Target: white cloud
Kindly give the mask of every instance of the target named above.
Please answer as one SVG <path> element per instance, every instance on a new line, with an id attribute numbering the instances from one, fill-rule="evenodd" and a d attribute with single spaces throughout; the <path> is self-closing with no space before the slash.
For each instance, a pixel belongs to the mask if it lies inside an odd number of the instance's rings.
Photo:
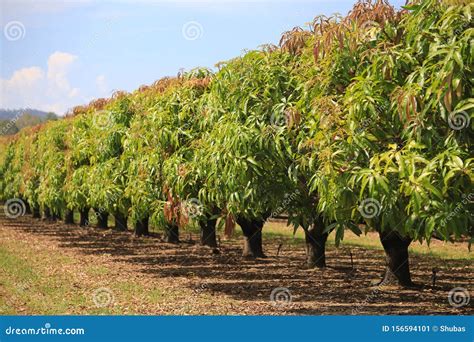
<path id="1" fill-rule="evenodd" d="M 41 86 L 45 79 L 45 72 L 39 67 L 34 66 L 34 67 L 25 68 L 15 71 L 10 79 L 0 79 L 0 107 L 6 108 L 21 107 L 26 107 L 30 104 L 35 105 L 39 104 L 40 98 L 39 93 L 42 91 Z"/>
<path id="2" fill-rule="evenodd" d="M 22 89 L 22 87 L 29 87 L 33 86 L 40 80 L 44 79 L 44 73 L 42 69 L 38 67 L 28 67 L 30 68 L 25 68 L 15 71 L 11 78 L 9 80 L 5 80 L 5 85 L 12 88 Z"/>
<path id="3" fill-rule="evenodd" d="M 62 93 L 66 93 L 69 97 L 73 96 L 77 91 L 72 90 L 67 78 L 67 74 L 70 68 L 70 67 L 77 58 L 78 57 L 71 54 L 61 52 L 54 52 L 48 59 L 48 69 L 47 74 L 48 80 L 50 84 L 50 91 L 56 91 L 58 90 Z"/>
<path id="4" fill-rule="evenodd" d="M 80 89 L 76 87 L 72 87 L 68 78 L 68 74 L 75 61 L 77 60 L 77 56 L 67 53 L 58 51 L 50 55 L 47 62 L 47 70 L 45 71 L 37 66 L 23 68 L 15 71 L 10 79 L 0 79 L 0 108 L 7 108 L 31 107 L 43 110 L 52 110 L 59 114 L 63 114 L 67 109 L 83 101 L 80 97 Z"/>

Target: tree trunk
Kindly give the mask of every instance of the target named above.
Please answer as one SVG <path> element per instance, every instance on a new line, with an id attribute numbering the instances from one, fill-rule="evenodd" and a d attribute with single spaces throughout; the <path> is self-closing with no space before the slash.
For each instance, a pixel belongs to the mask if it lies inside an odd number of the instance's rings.
<path id="1" fill-rule="evenodd" d="M 53 211 L 52 215 L 52 219 L 53 221 L 60 220 L 61 220 L 61 215 Z"/>
<path id="2" fill-rule="evenodd" d="M 165 242 L 170 243 L 179 243 L 179 228 L 177 224 L 173 223 L 167 223 L 165 227 L 165 233 L 164 237 Z"/>
<path id="3" fill-rule="evenodd" d="M 22 200 L 25 205 L 25 214 L 30 214 L 32 213 L 31 208 L 28 201 L 27 200 L 23 200 L 22 198 Z"/>
<path id="4" fill-rule="evenodd" d="M 381 284 L 388 284 L 396 282 L 400 285 L 409 287 L 414 285 L 411 279 L 409 267 L 409 261 L 408 248 L 412 240 L 411 238 L 400 236 L 398 232 L 392 231 L 386 231 L 384 232 L 379 232 L 380 239 L 386 254 L 386 269 L 384 277 Z"/>
<path id="5" fill-rule="evenodd" d="M 138 236 L 148 236 L 149 234 L 149 218 L 148 216 L 144 218 L 135 222 L 135 235 Z"/>
<path id="6" fill-rule="evenodd" d="M 45 206 L 43 210 L 43 220 L 47 220 L 49 221 L 53 220 L 53 217 L 51 211 L 49 207 Z"/>
<path id="7" fill-rule="evenodd" d="M 199 222 L 201 230 L 200 241 L 201 245 L 206 246 L 212 247 L 213 248 L 217 247 L 216 234 L 216 227 L 217 219 L 213 218 L 212 220 L 210 217 L 206 217 L 206 219 L 204 219 Z"/>
<path id="8" fill-rule="evenodd" d="M 307 266 L 311 268 L 317 267 L 318 268 L 322 268 L 326 267 L 325 252 L 325 245 L 328 237 L 328 233 L 323 233 L 325 228 L 323 220 L 319 217 L 309 228 L 308 230 L 305 230 L 306 252 L 307 258 Z"/>
<path id="9" fill-rule="evenodd" d="M 67 224 L 74 224 L 74 211 L 69 209 L 67 209 L 65 210 L 64 223 Z"/>
<path id="10" fill-rule="evenodd" d="M 119 212 L 118 212 L 114 215 L 115 221 L 115 225 L 114 229 L 117 230 L 121 231 L 125 231 L 128 229 L 127 224 L 127 216 Z"/>
<path id="11" fill-rule="evenodd" d="M 264 258 L 267 256 L 263 253 L 262 238 L 262 230 L 265 220 L 250 220 L 242 217 L 238 217 L 236 221 L 242 229 L 244 237 L 244 241 L 243 256 L 246 257 L 260 258 Z"/>
<path id="12" fill-rule="evenodd" d="M 33 208 L 32 212 L 32 216 L 33 218 L 37 218 L 40 219 L 41 217 L 41 213 L 39 208 L 38 207 L 34 207 L 36 208 Z"/>
<path id="13" fill-rule="evenodd" d="M 80 224 L 78 224 L 82 227 L 88 226 L 89 224 L 89 212 L 90 208 L 85 208 L 81 210 L 80 211 Z"/>
<path id="14" fill-rule="evenodd" d="M 105 212 L 100 210 L 101 209 L 94 209 L 96 217 L 97 217 L 97 227 L 100 228 L 107 229 L 108 227 L 108 213 Z"/>

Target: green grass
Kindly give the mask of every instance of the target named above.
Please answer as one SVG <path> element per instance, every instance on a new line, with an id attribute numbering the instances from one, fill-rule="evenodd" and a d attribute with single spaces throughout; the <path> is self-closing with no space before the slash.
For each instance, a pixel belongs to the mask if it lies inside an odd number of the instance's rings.
<path id="1" fill-rule="evenodd" d="M 425 241 L 422 245 L 418 242 L 413 242 L 409 249 L 411 253 L 418 255 L 428 255 L 434 257 L 445 259 L 460 260 L 474 260 L 474 252 L 469 252 L 467 243 L 458 243 L 454 244 L 449 242 L 434 241 L 434 239 L 429 246 Z M 300 244 L 304 244 L 305 238 L 303 228 L 298 228 L 295 232 L 292 226 L 288 226 L 282 222 L 271 221 L 266 223 L 263 229 L 263 233 L 264 241 L 274 239 L 279 240 L 283 239 L 288 243 L 296 245 Z M 375 250 L 383 250 L 379 239 L 376 233 L 363 234 L 358 236 L 349 231 L 345 231 L 344 239 L 339 246 L 349 246 L 360 247 Z M 191 225 L 182 230 L 183 237 L 188 233 L 199 234 L 199 227 L 196 225 Z M 335 246 L 335 233 L 331 233 L 328 239 L 328 246 Z M 234 234 L 234 238 L 240 238 L 243 234 L 237 225 Z M 160 232 L 160 228 L 152 227 L 150 231 Z M 220 234 L 224 234 L 221 230 Z"/>
<path id="2" fill-rule="evenodd" d="M 71 305 L 80 305 L 84 302 L 85 298 L 79 294 L 74 292 L 64 275 L 58 274 L 53 276 L 44 274 L 40 267 L 35 267 L 34 264 L 42 261 L 28 249 L 23 249 L 23 258 L 18 257 L 16 253 L 2 246 L 0 249 L 0 268 L 3 274 L 0 279 L 2 291 L 8 294 L 8 296 L 2 296 L 2 300 L 0 303 L 0 314 L 19 314 L 33 312 L 40 312 L 47 314 L 65 313 Z M 67 262 L 67 258 L 60 256 L 56 256 L 54 262 Z M 30 260 L 34 260 L 33 264 Z M 47 302 L 44 298 L 48 298 Z"/>
<path id="3" fill-rule="evenodd" d="M 189 302 L 188 298 L 193 298 L 193 290 L 170 282 L 158 283 L 153 279 L 128 273 L 131 269 L 121 269 L 122 265 L 102 264 L 96 260 L 80 259 L 84 256 L 65 253 L 60 249 L 52 248 L 47 245 L 37 245 L 31 241 L 3 239 L 0 248 L 0 315 L 11 314 L 43 314 L 47 315 L 74 314 L 130 314 L 155 312 L 173 303 L 173 307 L 166 312 L 180 313 L 185 312 L 195 312 L 193 305 L 212 305 L 217 298 L 212 294 L 203 293 L 193 302 Z M 412 244 L 412 253 L 450 260 L 473 260 L 473 254 L 468 252 L 466 245 L 437 242 L 432 248 L 418 243 Z M 268 222 L 264 229 L 264 239 L 267 243 L 274 238 L 273 244 L 282 239 L 285 243 L 300 244 L 303 248 L 304 234 L 300 228 L 293 236 L 293 229 L 280 222 Z M 380 242 L 375 234 L 358 237 L 348 232 L 343 242 L 343 246 L 353 246 L 381 250 Z M 104 308 L 96 306 L 93 300 L 93 293 L 100 288 L 109 289 L 113 295 L 112 303 Z M 197 227 L 192 227 L 182 232 L 184 239 L 189 232 L 198 233 Z M 235 303 L 229 298 L 219 297 L 219 303 Z M 241 231 L 237 227 L 234 239 L 240 239 Z M 331 235 L 329 243 L 332 249 L 334 237 Z M 214 309 L 207 309 L 208 314 Z"/>
<path id="4" fill-rule="evenodd" d="M 74 260 L 59 253 L 49 253 L 42 251 L 33 251 L 26 244 L 17 241 L 14 246 L 10 245 L 0 247 L 0 268 L 2 272 L 0 279 L 0 290 L 3 294 L 0 301 L 0 314 L 22 314 L 41 313 L 46 315 L 55 314 L 68 314 L 77 313 L 83 308 L 87 308 L 87 312 L 91 314 L 105 314 L 114 313 L 114 309 L 104 308 L 96 308 L 92 300 L 95 286 L 79 286 L 74 278 L 67 272 L 60 271 L 74 264 Z M 108 273 L 107 267 L 100 266 L 90 266 L 80 270 L 91 277 L 105 278 Z"/>
<path id="5" fill-rule="evenodd" d="M 429 246 L 425 241 L 422 245 L 418 242 L 413 242 L 409 249 L 411 253 L 418 255 L 427 255 L 438 258 L 454 260 L 474 260 L 474 252 L 468 250 L 468 243 L 453 243 L 437 241 L 433 240 Z M 286 243 L 297 245 L 304 244 L 305 238 L 303 228 L 298 228 L 295 232 L 292 226 L 287 226 L 284 222 L 268 221 L 263 228 L 263 232 L 264 242 L 272 239 L 279 240 L 284 239 Z M 362 234 L 360 237 L 349 231 L 346 231 L 344 238 L 339 246 L 349 246 L 360 247 L 373 250 L 383 250 L 379 239 L 377 233 Z M 199 234 L 199 227 L 195 225 L 182 230 L 183 235 L 190 233 Z M 327 242 L 329 246 L 335 246 L 335 233 L 331 233 Z M 240 238 L 243 234 L 237 225 L 234 234 L 234 238 Z M 161 231 L 157 228 L 153 228 L 153 231 Z M 223 230 L 218 233 L 223 234 Z"/>
<path id="6" fill-rule="evenodd" d="M 434 241 L 431 246 L 426 243 L 421 244 L 417 242 L 412 243 L 410 247 L 410 252 L 419 255 L 427 255 L 444 259 L 469 260 L 474 260 L 474 253 L 469 251 L 467 244 L 454 244 L 447 242 Z M 295 233 L 293 227 L 286 226 L 286 223 L 272 221 L 265 224 L 263 231 L 264 239 L 285 239 L 287 243 L 296 244 L 304 244 L 304 232 L 300 227 Z M 357 236 L 350 231 L 346 231 L 344 239 L 340 246 L 349 246 L 360 247 L 375 250 L 383 250 L 378 237 L 374 234 Z M 186 237 L 188 233 L 199 234 L 199 225 L 192 223 L 185 228 L 181 230 L 181 234 Z M 96 225 L 97 221 L 92 209 L 89 216 L 91 226 Z M 158 233 L 164 231 L 158 227 L 150 225 L 150 231 Z M 334 233 L 329 236 L 328 243 L 329 246 L 334 246 Z M 235 231 L 234 236 L 238 238 L 242 236 L 241 230 L 237 227 Z M 109 227 L 113 227 L 114 223 L 113 215 L 109 215 Z M 76 223 L 79 221 L 79 215 L 76 211 L 75 216 Z M 129 229 L 132 229 L 130 222 L 129 223 Z"/>
<path id="7" fill-rule="evenodd" d="M 457 243 L 455 244 L 447 242 L 433 241 L 429 247 L 426 243 L 413 242 L 410 247 L 410 252 L 419 255 L 427 255 L 444 259 L 467 260 L 474 260 L 474 253 L 469 251 L 467 243 Z M 279 222 L 269 222 L 265 224 L 263 232 L 265 238 L 285 238 L 295 244 L 304 243 L 304 232 L 300 227 L 293 236 L 293 228 L 286 226 L 286 224 Z M 381 250 L 383 249 L 377 235 L 373 233 L 366 235 L 357 236 L 351 232 L 347 231 L 343 240 L 340 246 L 350 246 L 361 247 L 369 249 Z M 333 246 L 335 235 L 333 232 L 328 239 L 328 244 Z"/>
<path id="8" fill-rule="evenodd" d="M 78 263 L 73 257 L 67 256 L 56 250 L 49 251 L 35 248 L 26 242 L 5 240 L 0 247 L 0 315 L 42 314 L 47 315 L 76 314 L 116 314 L 139 313 L 143 306 L 153 306 L 157 309 L 161 304 L 187 295 L 191 290 L 179 288 L 170 288 L 162 289 L 151 283 L 145 284 L 132 278 L 122 277 L 120 279 L 114 278 L 114 270 L 99 264 Z M 94 293 L 103 287 L 112 293 L 112 303 L 104 307 L 97 307 L 94 301 Z"/>

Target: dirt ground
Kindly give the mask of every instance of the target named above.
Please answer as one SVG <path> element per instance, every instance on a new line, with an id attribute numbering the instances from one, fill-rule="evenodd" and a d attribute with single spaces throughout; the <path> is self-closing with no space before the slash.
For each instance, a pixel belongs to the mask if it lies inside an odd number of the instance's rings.
<path id="1" fill-rule="evenodd" d="M 327 269 L 305 269 L 304 245 L 291 243 L 291 239 L 283 236 L 264 239 L 264 248 L 269 258 L 250 261 L 241 257 L 241 242 L 239 238 L 220 242 L 219 255 L 198 244 L 198 237 L 187 232 L 182 233 L 182 242 L 178 245 L 163 243 L 158 233 L 146 238 L 136 238 L 131 233 L 41 221 L 25 216 L 15 219 L 8 219 L 0 215 L 0 247 L 20 258 L 21 262 L 42 275 L 41 279 L 26 281 L 26 291 L 12 273 L 8 273 L 0 258 L 0 291 L 0 297 L 4 296 L 4 313 L 29 314 L 149 314 L 168 315 L 197 314 L 252 315 L 415 314 L 474 314 L 473 301 L 458 309 L 448 303 L 448 292 L 456 286 L 472 290 L 474 285 L 472 260 L 444 260 L 426 255 L 411 255 L 411 269 L 414 282 L 425 285 L 422 289 L 401 289 L 395 286 L 376 287 L 374 281 L 381 278 L 384 267 L 383 251 L 356 247 L 327 247 Z M 106 308 L 98 308 L 90 298 L 94 290 L 107 288 L 113 298 Z M 432 286 L 432 269 L 437 268 L 436 287 Z M 54 300 L 61 301 L 61 307 L 49 302 Z M 36 281 L 43 283 L 43 287 L 34 285 Z M 35 299 L 39 304 L 30 304 Z M 13 288 L 12 284 L 21 288 Z"/>

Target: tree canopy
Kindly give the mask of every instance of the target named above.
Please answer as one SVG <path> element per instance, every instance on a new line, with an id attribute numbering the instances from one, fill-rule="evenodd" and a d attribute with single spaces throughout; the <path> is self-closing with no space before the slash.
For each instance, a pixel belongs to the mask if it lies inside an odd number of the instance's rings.
<path id="1" fill-rule="evenodd" d="M 278 46 L 268 45 L 219 65 L 216 71 L 200 68 L 161 80 L 130 93 L 119 92 L 109 99 L 100 99 L 73 109 L 67 118 L 42 124 L 0 141 L 0 198 L 21 197 L 33 208 L 46 208 L 59 215 L 65 210 L 87 210 L 91 208 L 144 224 L 150 219 L 157 226 L 185 226 L 190 220 L 209 221 L 221 217 L 230 230 L 236 220 L 241 226 L 252 250 L 261 241 L 261 227 L 269 216 L 287 213 L 291 225 L 305 229 L 311 262 L 323 256 L 328 233 L 335 229 L 336 243 L 342 241 L 346 228 L 360 235 L 364 229 L 378 231 L 389 255 L 388 243 L 408 244 L 413 240 L 430 242 L 433 237 L 446 240 L 472 236 L 474 159 L 472 154 L 474 101 L 472 94 L 474 51 L 472 17 L 473 4 L 455 4 L 434 0 L 413 1 L 398 12 L 385 1 L 358 1 L 347 16 L 316 17 L 307 29 L 296 28 L 284 34 Z M 398 265 L 394 260 L 392 274 Z"/>

